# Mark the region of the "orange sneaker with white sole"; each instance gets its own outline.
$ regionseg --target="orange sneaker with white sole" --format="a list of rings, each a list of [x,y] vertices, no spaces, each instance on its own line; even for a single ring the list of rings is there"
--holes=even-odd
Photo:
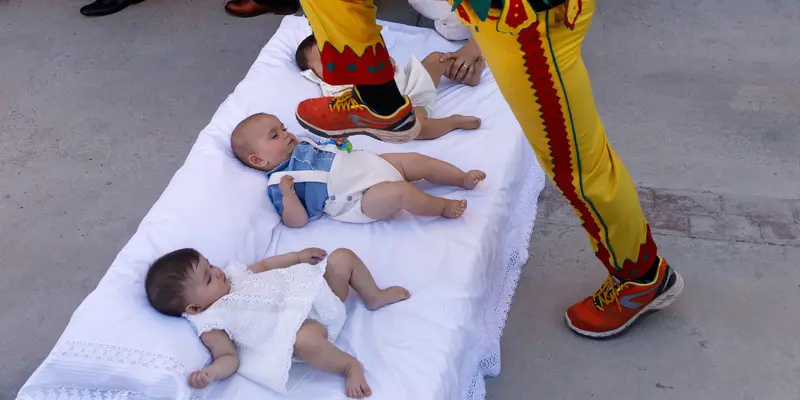
[[[630,327],[637,319],[644,315],[667,307],[681,294],[684,284],[683,278],[670,267],[663,258],[660,258],[657,274],[651,283],[642,283],[634,281],[620,281],[610,275],[597,292],[569,308],[565,315],[568,326],[577,333],[584,336],[594,338],[607,338],[620,334]]]
[[[420,125],[417,121],[409,98],[405,96],[405,104],[394,113],[388,116],[377,115],[359,97],[357,91],[350,89],[337,96],[316,98],[305,100],[297,106],[296,117],[301,126],[317,135],[334,139],[356,135],[366,135],[385,142],[396,143],[407,142],[416,138],[420,131]]]

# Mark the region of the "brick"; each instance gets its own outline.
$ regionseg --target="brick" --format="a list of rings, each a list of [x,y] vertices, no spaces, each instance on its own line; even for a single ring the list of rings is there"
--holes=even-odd
[[[727,214],[759,219],[768,219],[778,221],[795,221],[795,202],[787,200],[780,200],[765,198],[747,197],[723,195],[723,210]]]
[[[794,222],[800,224],[800,200],[794,200],[790,201],[790,207],[792,208],[793,214]]]
[[[706,215],[691,215],[689,218],[691,237],[722,240],[734,240],[759,243],[763,242],[760,229],[758,225],[749,219],[741,216],[722,216],[714,217]]]
[[[654,210],[654,203],[655,189],[650,188],[639,187],[637,191],[643,212],[644,211]]]
[[[709,192],[697,192],[682,190],[654,190],[654,209],[693,214],[714,215],[719,214],[722,208],[720,196]]]
[[[660,211],[654,211],[644,212],[654,233],[669,235],[690,236],[690,224],[689,220],[690,216],[687,214],[658,210]]]
[[[765,219],[758,221],[762,237],[766,243],[795,246],[800,246],[800,224],[798,224],[793,221],[777,221]]]
[[[571,226],[579,226],[581,222],[567,201],[557,192],[558,198],[550,198],[545,205],[546,207],[546,218],[548,222]]]

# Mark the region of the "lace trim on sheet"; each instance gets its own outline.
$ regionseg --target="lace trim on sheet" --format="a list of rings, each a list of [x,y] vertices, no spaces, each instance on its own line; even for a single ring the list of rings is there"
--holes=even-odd
[[[526,160],[529,167],[525,172],[525,181],[516,198],[520,199],[511,218],[512,229],[505,252],[507,261],[504,276],[492,287],[484,314],[485,330],[482,332],[484,336],[482,346],[475,347],[473,354],[468,356],[475,360],[472,374],[465,375],[463,379],[470,379],[468,385],[460,390],[464,400],[480,400],[486,398],[485,376],[497,376],[500,372],[500,341],[512,300],[521,272],[522,266],[526,264],[529,256],[528,251],[537,213],[538,198],[545,185],[545,176],[532,153]]]
[[[121,346],[81,341],[67,341],[56,346],[51,355],[109,362],[113,362],[121,364],[177,373],[181,375],[189,375],[184,365],[171,356],[153,352]],[[64,384],[55,384],[46,386],[23,387],[18,394],[17,400],[167,400],[173,400],[166,397],[154,397],[138,391],[121,388],[96,387],[84,385]],[[207,391],[192,390],[189,400],[202,400],[206,398]]]

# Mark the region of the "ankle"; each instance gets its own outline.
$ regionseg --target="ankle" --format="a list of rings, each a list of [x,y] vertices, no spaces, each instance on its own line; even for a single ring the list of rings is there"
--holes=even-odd
[[[345,376],[363,369],[362,364],[354,357],[348,354],[349,359],[344,369],[341,373]]]
[[[399,90],[394,80],[378,85],[355,85],[355,89],[357,96],[361,99],[364,104],[376,113],[383,116],[391,115],[405,104],[405,99]]]
[[[661,263],[661,256],[657,256],[655,262],[640,278],[633,280],[638,283],[651,283],[657,278],[659,267]]]
[[[451,207],[448,207],[452,201],[453,202],[455,203],[458,201],[445,198],[437,198],[441,203],[441,216],[446,216],[450,210],[448,209]]]

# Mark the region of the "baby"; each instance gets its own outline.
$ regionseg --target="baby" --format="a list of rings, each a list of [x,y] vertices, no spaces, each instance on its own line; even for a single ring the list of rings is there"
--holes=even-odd
[[[309,220],[317,219],[324,213],[336,220],[354,223],[367,223],[390,218],[402,209],[419,216],[441,216],[454,219],[461,217],[467,206],[466,200],[453,200],[429,195],[409,182],[424,180],[434,184],[455,186],[470,190],[487,177],[484,172],[477,170],[465,172],[446,162],[416,153],[395,153],[379,155],[360,150],[344,151],[335,144],[320,144],[307,139],[299,139],[287,131],[279,119],[272,115],[259,113],[248,117],[235,128],[231,137],[231,147],[237,158],[247,166],[266,172],[268,177],[268,195],[285,225],[296,228],[305,226]]]
[[[429,140],[438,138],[456,129],[474,130],[480,127],[481,122],[479,118],[471,116],[454,115],[444,118],[428,118],[431,112],[437,96],[436,90],[445,71],[452,66],[455,60],[439,61],[443,53],[434,51],[421,61],[412,55],[405,69],[394,66],[395,74],[395,80],[402,94],[407,95],[414,106],[414,112],[421,129],[416,140]],[[296,51],[295,59],[298,66],[302,71],[303,76],[320,85],[324,96],[333,96],[352,86],[331,86],[321,80],[322,74],[322,66],[320,54],[315,37],[311,34],[301,42]],[[482,71],[485,67],[485,62],[481,61],[475,65],[475,71],[467,84],[473,87],[479,83]]]
[[[233,263],[222,269],[212,265],[198,251],[191,249],[177,250],[158,258],[148,272],[144,283],[149,303],[162,314],[187,318],[213,357],[213,362],[205,368],[191,373],[188,382],[191,387],[204,388],[214,381],[227,378],[237,372],[251,380],[284,394],[292,362],[305,362],[315,368],[344,375],[346,395],[352,398],[361,398],[372,395],[361,363],[352,356],[338,349],[333,343],[343,326],[346,316],[344,302],[351,286],[361,296],[369,310],[376,310],[387,305],[408,299],[410,295],[406,289],[395,286],[380,290],[364,263],[350,250],[339,249],[332,252],[324,264],[316,266],[328,256],[323,249],[311,248],[302,251],[270,257],[248,267]]]

